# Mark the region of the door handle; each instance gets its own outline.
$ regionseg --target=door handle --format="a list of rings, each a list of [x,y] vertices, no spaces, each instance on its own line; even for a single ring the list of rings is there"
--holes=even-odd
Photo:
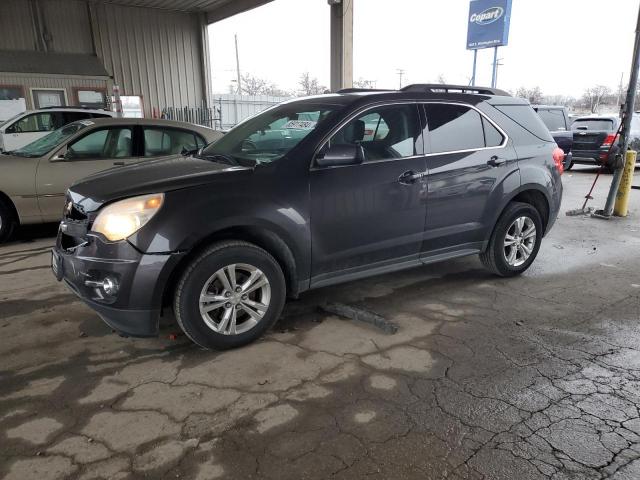
[[[499,156],[493,155],[487,163],[489,166],[496,167],[506,162],[506,159],[498,157]]]
[[[121,161],[120,161],[113,162],[113,165],[116,166],[124,166],[125,164],[125,162]]]
[[[419,180],[427,174],[423,172],[417,173],[411,171],[407,171],[403,173],[398,177],[398,183],[405,185],[409,185],[414,183]]]

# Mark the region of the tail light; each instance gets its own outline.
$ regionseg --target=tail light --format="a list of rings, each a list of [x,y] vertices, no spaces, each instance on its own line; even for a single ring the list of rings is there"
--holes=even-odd
[[[560,175],[562,175],[564,171],[564,167],[563,163],[564,161],[565,155],[564,151],[560,148],[556,147],[553,152],[552,155],[556,168],[558,171]]]
[[[608,134],[604,141],[602,145],[604,147],[610,147],[613,143],[617,141],[619,137],[619,135],[615,134]]]

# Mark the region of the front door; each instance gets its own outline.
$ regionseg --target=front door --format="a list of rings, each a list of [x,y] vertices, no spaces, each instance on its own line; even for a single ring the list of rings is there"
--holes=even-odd
[[[426,183],[423,175],[427,167],[423,153],[422,130],[417,105],[412,103],[374,107],[360,114],[336,132],[320,151],[337,144],[360,145],[364,152],[364,160],[361,164],[338,167],[313,167],[310,174],[312,253],[312,286],[330,283],[338,277],[342,279],[354,278],[365,270],[377,269],[384,271],[400,263],[417,262],[423,238],[426,210]]]
[[[133,147],[133,127],[120,125],[95,129],[68,144],[64,158],[59,158],[59,152],[54,153],[51,159],[43,159],[40,163],[36,177],[36,185],[39,205],[44,221],[55,221],[61,218],[66,191],[71,184],[91,174],[140,160],[135,154]]]
[[[425,239],[423,250],[425,256],[447,253],[452,250],[476,250],[487,235],[487,229],[494,227],[489,220],[496,213],[491,207],[491,198],[501,198],[499,186],[506,177],[518,170],[513,150],[507,143],[506,135],[476,110],[468,106],[456,104],[434,103],[424,105],[429,133],[426,141],[428,174],[428,206]],[[516,174],[512,180],[517,183],[519,187],[519,178]]]

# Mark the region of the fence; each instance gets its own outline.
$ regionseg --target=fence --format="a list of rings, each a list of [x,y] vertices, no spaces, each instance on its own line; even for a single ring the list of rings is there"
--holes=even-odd
[[[162,110],[161,118],[166,119],[186,122],[204,126],[216,129],[219,129],[219,119],[216,115],[216,109],[212,108],[198,107],[184,107],[180,108],[172,107],[167,107]]]
[[[290,99],[290,97],[282,97],[263,95],[250,96],[248,95],[223,94],[217,94],[213,96],[212,106],[214,105],[218,114],[219,122],[218,127],[222,129],[229,129],[247,118],[271,106]]]
[[[289,99],[291,97],[282,97],[262,95],[255,96],[226,94],[218,94],[213,97],[211,107],[167,107],[163,109],[161,117],[167,119],[187,122],[205,126],[219,130],[226,130],[231,128],[247,118],[256,114],[265,109]]]

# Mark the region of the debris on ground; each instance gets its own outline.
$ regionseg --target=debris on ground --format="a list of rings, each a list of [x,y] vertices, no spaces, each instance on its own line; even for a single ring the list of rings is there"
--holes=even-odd
[[[322,310],[334,314],[350,319],[370,324],[380,329],[387,334],[395,334],[398,330],[398,326],[379,315],[373,312],[357,307],[355,307],[340,303],[333,303],[329,302],[321,306]]]

